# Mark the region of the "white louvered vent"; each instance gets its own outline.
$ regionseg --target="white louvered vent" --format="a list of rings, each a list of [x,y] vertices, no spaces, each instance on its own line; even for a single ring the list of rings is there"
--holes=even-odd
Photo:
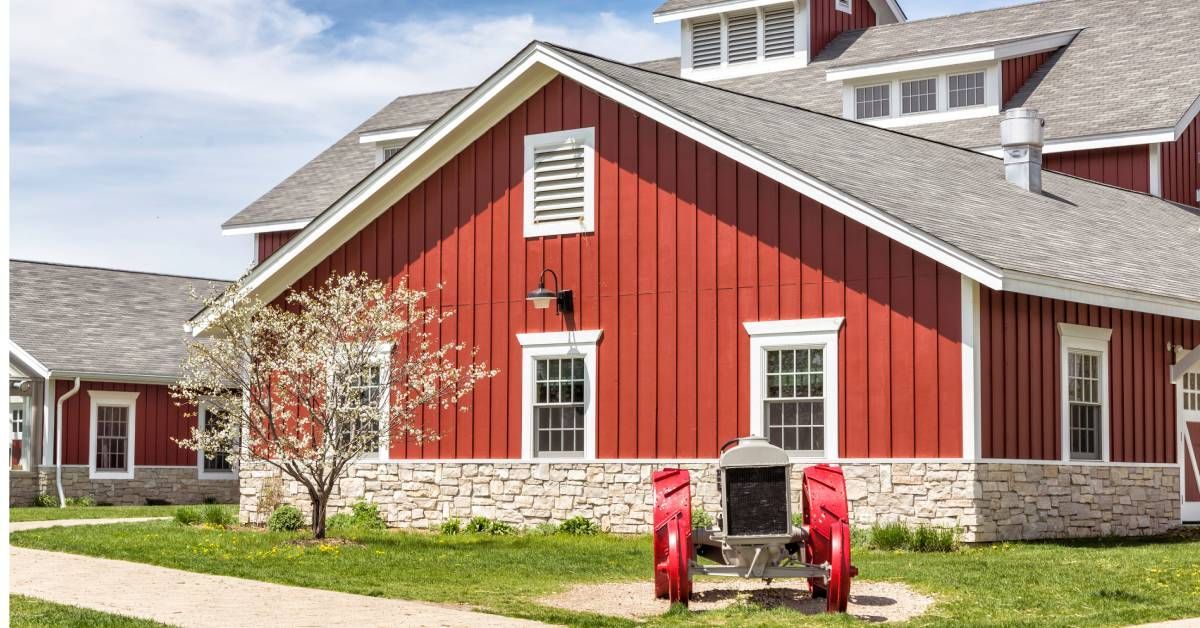
[[[794,9],[790,4],[781,7],[764,9],[764,57],[771,58],[790,56],[794,54],[795,44],[795,24]]]
[[[583,216],[585,185],[584,147],[576,141],[569,140],[561,144],[535,148],[534,153],[533,182],[533,222],[539,223],[568,220],[581,220]]]
[[[386,161],[396,154],[400,152],[403,148],[402,146],[394,146],[392,147],[387,147],[383,149],[383,161]]]
[[[692,25],[692,67],[699,68],[718,66],[721,62],[721,22],[719,18],[704,22],[697,22]]]
[[[728,64],[757,60],[758,55],[758,21],[756,12],[752,12],[728,16]]]
[[[594,198],[594,128],[584,128],[526,136],[525,145],[525,237],[588,232],[592,231]]]

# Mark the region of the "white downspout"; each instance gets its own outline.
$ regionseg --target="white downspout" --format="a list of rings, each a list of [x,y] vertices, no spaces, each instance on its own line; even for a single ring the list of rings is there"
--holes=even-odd
[[[76,376],[73,388],[58,399],[56,408],[55,421],[55,467],[57,491],[60,509],[66,507],[61,475],[62,461],[62,428],[61,423],[63,402],[77,393],[80,388],[80,379]]]

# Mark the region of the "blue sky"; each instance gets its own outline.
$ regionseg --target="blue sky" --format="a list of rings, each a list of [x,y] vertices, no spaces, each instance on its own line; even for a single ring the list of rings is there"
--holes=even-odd
[[[11,7],[11,251],[12,257],[224,278],[239,276],[252,261],[249,236],[221,237],[219,225],[398,94],[472,85],[535,37],[630,61],[678,55],[678,27],[652,24],[650,14],[659,0],[502,0],[459,2],[424,0],[251,0],[71,1],[13,0]],[[1022,0],[901,0],[910,19],[1017,4]]]

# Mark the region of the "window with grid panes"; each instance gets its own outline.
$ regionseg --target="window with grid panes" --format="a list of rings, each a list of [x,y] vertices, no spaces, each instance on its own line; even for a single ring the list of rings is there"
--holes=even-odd
[[[358,408],[363,409],[363,414],[357,420],[356,431],[378,437],[379,431],[379,419],[378,412],[371,410],[379,407],[382,403],[384,386],[382,366],[371,366],[364,369],[361,373],[351,376],[348,386],[348,398]]]
[[[1188,411],[1200,411],[1200,373],[1196,372],[1184,373],[1182,380],[1183,394],[1183,410]]]
[[[949,105],[950,109],[975,106],[984,104],[984,79],[985,73],[981,71],[970,73],[951,75],[948,78]]]
[[[937,111],[937,78],[932,78],[901,82],[902,114],[909,114],[933,111]]]
[[[890,116],[890,85],[885,84],[872,86],[855,88],[856,119],[866,119]]]
[[[824,454],[825,403],[824,357],[822,348],[782,348],[766,350],[765,390],[763,415],[765,432],[769,441],[793,454],[819,456]]]
[[[1095,460],[1101,457],[1102,402],[1101,393],[1101,355],[1094,352],[1071,350],[1067,358],[1068,363],[1067,390],[1068,397],[1070,453],[1072,459]]]
[[[109,406],[99,405],[96,410],[96,470],[101,471],[128,471],[128,452],[129,408],[124,406]]]
[[[232,465],[228,458],[227,454],[223,452],[210,454],[203,452],[203,470],[207,472],[223,472],[232,470]],[[225,418],[217,411],[211,408],[205,408],[204,427],[205,432],[215,432],[220,430],[224,425]]]
[[[540,457],[580,457],[584,455],[585,419],[585,393],[586,375],[584,359],[580,357],[554,358],[537,358],[535,362],[535,387],[533,415],[534,419],[534,455]]]

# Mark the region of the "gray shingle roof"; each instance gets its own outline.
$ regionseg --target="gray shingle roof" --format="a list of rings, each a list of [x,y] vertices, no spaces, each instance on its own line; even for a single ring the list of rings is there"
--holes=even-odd
[[[1157,198],[1054,173],[1044,173],[1044,195],[1032,194],[1006,181],[1001,160],[958,148],[637,68],[561,48],[562,53],[686,115],[874,207],[938,239],[1003,269],[1095,285],[1200,302],[1200,257],[1194,254],[1200,244],[1200,213]]]
[[[729,1],[727,0],[666,0],[652,13],[655,15],[682,10],[703,7]]]
[[[178,367],[184,355],[186,334],[182,326],[201,307],[189,297],[189,286],[202,293],[210,290],[222,290],[228,285],[226,281],[14,260],[10,264],[10,338],[50,370],[173,377],[178,375]]]
[[[1047,121],[1047,140],[1164,128],[1174,125],[1200,94],[1200,58],[1191,44],[1200,27],[1200,3],[1171,0],[1145,0],[1132,9],[1128,0],[1054,0],[1046,2],[889,25],[843,33],[821,51],[806,68],[725,80],[714,85],[836,116],[842,114],[841,83],[825,80],[826,69],[858,59],[890,58],[933,48],[943,48],[1082,27],[1082,31],[1070,45],[1051,58],[1007,104],[1039,108]],[[398,98],[224,224],[228,227],[313,218],[375,168],[375,150],[358,143],[359,132],[431,122],[471,90],[464,89]],[[906,127],[906,133],[971,148],[998,145],[999,117],[994,116]],[[679,59],[666,59],[639,64],[655,71],[678,75]],[[668,0],[659,9],[707,5],[713,0]]]

